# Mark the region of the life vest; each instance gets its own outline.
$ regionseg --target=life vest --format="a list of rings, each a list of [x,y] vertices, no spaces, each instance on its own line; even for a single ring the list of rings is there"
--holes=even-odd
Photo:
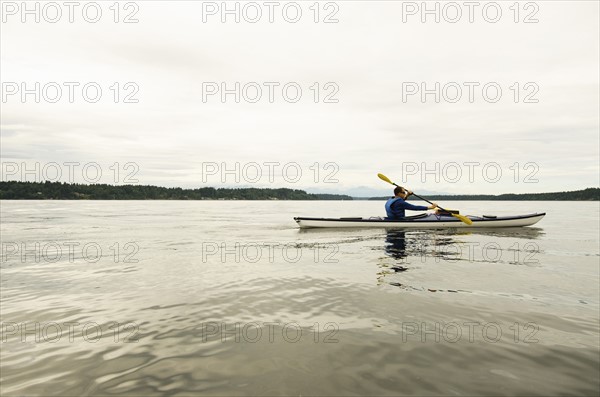
[[[401,198],[393,197],[389,199],[388,199],[385,205],[386,213],[388,218],[401,218],[405,216],[405,213],[404,208],[395,209],[392,207],[394,203],[398,201],[398,200],[405,201]]]

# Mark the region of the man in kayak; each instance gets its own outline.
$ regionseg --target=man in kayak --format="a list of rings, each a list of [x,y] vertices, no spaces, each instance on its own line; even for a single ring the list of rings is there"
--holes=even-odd
[[[387,214],[387,218],[392,220],[399,219],[405,217],[405,210],[423,211],[430,209],[435,209],[437,206],[437,204],[433,203],[429,206],[421,206],[409,204],[406,200],[413,192],[406,190],[401,187],[396,187],[394,190],[394,197],[388,199],[385,205],[386,212]]]

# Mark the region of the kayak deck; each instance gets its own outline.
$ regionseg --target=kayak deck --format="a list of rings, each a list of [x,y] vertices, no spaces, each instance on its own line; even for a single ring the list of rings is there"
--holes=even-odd
[[[535,213],[533,214],[511,216],[491,216],[487,215],[479,216],[474,216],[468,215],[467,217],[473,221],[473,225],[468,225],[458,219],[448,215],[422,214],[395,220],[378,217],[366,218],[324,218],[294,217],[300,228],[363,228],[367,227],[386,228],[474,228],[519,227],[530,226],[540,221],[545,215],[545,213]]]

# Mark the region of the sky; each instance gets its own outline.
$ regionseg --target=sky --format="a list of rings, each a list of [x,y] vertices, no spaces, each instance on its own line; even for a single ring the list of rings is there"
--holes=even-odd
[[[1,36],[1,134],[2,180],[53,180],[84,183],[145,184],[174,187],[258,187],[303,189],[311,192],[342,193],[357,196],[388,195],[391,189],[377,177],[378,172],[419,193],[488,194],[564,191],[600,186],[599,3],[594,1],[478,2],[471,9],[462,2],[417,2],[388,1],[258,2],[143,1],[127,2],[77,2],[72,10],[61,2],[27,2],[28,12],[20,2],[2,2]]]

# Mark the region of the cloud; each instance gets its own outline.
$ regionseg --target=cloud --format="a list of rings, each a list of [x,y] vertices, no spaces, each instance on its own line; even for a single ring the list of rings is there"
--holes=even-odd
[[[220,23],[218,16],[203,24],[201,3],[139,2],[138,24],[116,24],[108,18],[98,23],[21,24],[17,19],[2,25],[2,82],[26,82],[30,88],[34,82],[94,82],[102,87],[102,99],[96,103],[87,103],[78,91],[74,103],[20,102],[15,95],[2,105],[2,160],[67,161],[137,162],[141,183],[202,186],[202,165],[208,162],[232,164],[276,162],[301,164],[306,176],[314,172],[309,168],[318,162],[323,178],[325,163],[337,165],[337,191],[376,191],[382,187],[374,175],[383,171],[402,178],[406,163],[415,163],[424,168],[464,162],[500,163],[505,177],[494,184],[481,179],[454,183],[418,176],[406,181],[416,188],[439,192],[491,193],[565,190],[598,185],[599,131],[599,63],[598,4],[594,2],[560,3],[540,2],[539,24],[515,23],[507,6],[500,22],[492,25],[477,17],[476,23],[421,23],[418,15],[402,24],[402,2],[339,2],[338,24],[314,23],[308,7],[301,22],[293,24],[278,19],[273,23]],[[225,83],[227,88],[255,83],[263,89],[259,103],[235,102],[231,93],[223,104],[218,94],[203,100],[202,90],[205,82]],[[423,104],[420,95],[402,95],[408,82],[431,89],[438,81],[442,90],[450,82],[462,87],[462,99],[452,104],[444,98],[437,104],[430,93]],[[514,182],[511,165],[537,164],[539,180],[534,186]],[[503,96],[496,104],[485,100],[480,87],[491,82],[501,87]],[[292,185],[280,179],[282,186],[321,190],[334,188],[308,177]],[[296,104],[285,100],[281,88],[288,82],[301,87],[302,97]],[[123,88],[127,82],[136,84],[135,103],[122,103],[131,90]],[[478,82],[472,104],[465,82]],[[276,82],[273,104],[268,99],[269,89],[264,82]],[[328,94],[338,103],[323,103]],[[523,103],[528,94],[538,103]],[[115,104],[115,82],[119,98]]]

